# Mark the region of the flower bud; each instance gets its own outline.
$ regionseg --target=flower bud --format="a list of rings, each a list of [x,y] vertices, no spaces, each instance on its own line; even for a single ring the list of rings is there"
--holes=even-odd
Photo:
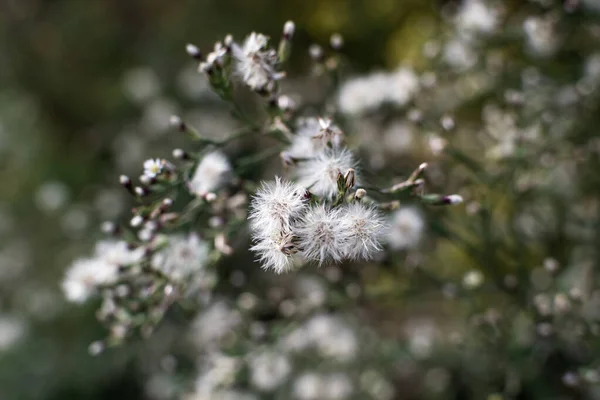
[[[330,45],[333,50],[338,51],[342,48],[344,43],[342,35],[338,33],[334,33],[330,38]]]
[[[355,200],[360,200],[366,196],[367,192],[365,189],[361,188],[360,188],[358,189],[357,189],[354,196]]]
[[[137,227],[141,226],[144,221],[144,219],[142,216],[138,215],[135,215],[130,221],[130,225],[133,227]]]
[[[132,184],[131,180],[128,176],[124,175],[122,175],[119,177],[119,181],[122,186],[128,189],[131,189]]]
[[[346,173],[344,176],[345,182],[345,187],[348,189],[354,187],[354,186],[356,182],[355,171],[354,169],[350,168]]]
[[[177,148],[172,151],[172,154],[175,159],[184,160],[188,159],[189,157],[189,156],[184,150]]]
[[[309,54],[312,59],[317,62],[323,62],[324,52],[322,47],[316,44],[314,44],[309,47]]]
[[[284,25],[283,32],[283,36],[284,40],[291,40],[294,34],[295,30],[295,23],[292,21],[287,21]]]
[[[186,127],[185,123],[183,121],[180,117],[176,115],[172,115],[169,121],[171,126],[175,127],[177,129],[182,132],[185,131]]]
[[[186,50],[187,54],[191,56],[194,60],[201,61],[203,57],[198,47],[192,44],[188,43],[186,46]]]

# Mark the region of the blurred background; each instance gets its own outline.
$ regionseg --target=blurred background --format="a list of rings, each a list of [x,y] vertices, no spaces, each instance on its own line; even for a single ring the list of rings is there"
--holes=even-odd
[[[297,27],[288,75],[291,88],[309,99],[319,84],[301,85],[311,64],[306,51],[312,43],[327,44],[332,33],[343,34],[344,76],[349,77],[405,66],[417,72],[423,91],[404,108],[346,121],[356,133],[354,142],[375,180],[406,176],[421,162],[430,161],[432,187],[465,196],[465,205],[451,211],[419,208],[411,229],[426,231],[418,246],[401,245],[397,256],[353,272],[364,298],[350,312],[394,343],[407,339],[411,362],[390,363],[396,394],[387,398],[504,398],[541,399],[598,398],[596,305],[600,299],[594,288],[600,260],[600,190],[597,127],[600,118],[597,85],[600,77],[598,1],[488,1],[498,12],[489,30],[499,33],[476,43],[461,36],[455,17],[465,2],[458,0],[220,0],[1,0],[0,7],[0,399],[31,400],[170,398],[147,384],[171,343],[159,336],[91,358],[87,345],[106,334],[94,316],[95,304],[77,308],[64,302],[60,286],[65,267],[94,246],[102,221],[126,219],[130,201],[118,183],[119,173],[138,175],[143,161],[150,156],[168,157],[179,140],[168,123],[171,114],[181,115],[201,131],[231,132],[237,127],[184,50],[187,42],[207,51],[228,32],[238,39],[255,30],[278,39],[284,22],[293,19]],[[523,335],[543,334],[549,318],[535,305],[546,300],[554,306],[557,294],[569,295],[574,287],[585,295],[584,335],[544,340],[514,338],[513,330],[497,323],[502,317],[533,327]],[[482,281],[493,282],[496,290],[460,297],[461,290],[479,287]],[[456,352],[461,334],[463,342],[482,340],[483,345]],[[441,340],[446,344],[432,357],[435,338],[454,332],[458,335]],[[193,377],[193,366],[183,364],[181,379]],[[555,270],[565,271],[564,282],[553,282]],[[581,323],[579,317],[560,321],[560,326]],[[580,276],[590,287],[572,285]],[[486,24],[484,14],[470,24]]]

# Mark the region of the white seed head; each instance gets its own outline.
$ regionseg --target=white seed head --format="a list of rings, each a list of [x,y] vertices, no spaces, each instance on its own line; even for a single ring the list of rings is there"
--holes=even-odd
[[[309,160],[300,163],[297,170],[298,183],[302,186],[307,188],[316,195],[332,199],[337,195],[337,182],[338,174],[344,174],[350,169],[358,170],[357,165],[351,152],[345,149],[327,149]],[[355,183],[359,181],[356,176]]]
[[[316,205],[309,208],[295,228],[294,232],[298,238],[298,246],[303,255],[306,259],[316,261],[320,265],[329,262],[336,263],[342,261],[345,255],[346,245],[348,236],[344,226],[344,218],[343,211],[339,208],[330,209],[323,205]]]
[[[306,207],[307,195],[306,190],[301,186],[291,182],[285,181],[278,177],[273,181],[267,182],[263,182],[251,201],[251,207],[249,216],[250,226],[255,235],[270,237],[275,232],[282,232],[287,233],[291,231],[291,226],[294,220],[298,218]]]
[[[382,249],[380,242],[381,238],[384,233],[385,225],[382,217],[377,209],[361,202],[355,202],[343,208],[342,221],[343,228],[347,237],[344,242],[344,257],[348,259],[371,259],[378,252]]]
[[[266,236],[254,236],[254,243],[250,250],[256,253],[262,268],[268,270],[272,270],[277,273],[287,272],[293,269],[295,260],[294,258],[295,246],[292,241],[292,237],[284,233],[279,233],[274,232],[270,237]]]

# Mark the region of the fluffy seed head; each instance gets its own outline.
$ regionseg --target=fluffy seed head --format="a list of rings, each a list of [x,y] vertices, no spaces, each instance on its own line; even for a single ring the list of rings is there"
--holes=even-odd
[[[296,227],[295,233],[298,237],[298,246],[301,251],[303,256],[307,259],[316,261],[321,265],[327,262],[340,262],[344,257],[344,248],[346,250],[347,234],[344,230],[344,217],[342,209],[338,208],[330,209],[323,205],[316,205],[308,209]]]
[[[349,259],[371,259],[381,248],[380,240],[384,232],[385,226],[382,216],[375,208],[361,202],[354,202],[343,209],[342,224],[347,237],[345,241],[344,256]]]
[[[339,173],[344,174],[350,169],[358,169],[351,152],[345,149],[327,149],[322,153],[318,154],[312,159],[302,162],[297,169],[298,183],[302,186],[307,188],[316,195],[332,199],[337,195],[337,178]]]
[[[289,232],[291,229],[291,223],[298,218],[306,205],[307,197],[307,191],[301,186],[291,182],[284,181],[277,176],[274,181],[264,182],[253,198],[251,204],[251,208],[249,216],[250,226],[255,235],[269,237],[275,232]]]
[[[257,236],[254,237],[255,244],[250,250],[254,251],[257,255],[258,260],[262,268],[268,270],[272,270],[277,273],[289,272],[294,267],[294,258],[293,256],[296,251],[292,236],[288,234],[282,233],[279,234],[275,233],[271,237]]]

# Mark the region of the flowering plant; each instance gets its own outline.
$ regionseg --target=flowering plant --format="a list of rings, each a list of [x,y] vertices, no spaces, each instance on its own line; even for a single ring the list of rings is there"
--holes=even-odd
[[[411,382],[420,365],[427,398],[440,398],[450,386],[458,397],[466,390],[476,398],[516,397],[560,374],[547,391],[574,390],[592,394],[599,384],[597,360],[583,353],[596,345],[599,318],[590,311],[594,280],[587,286],[561,275],[560,268],[572,263],[591,276],[588,240],[578,249],[578,238],[590,236],[586,219],[598,220],[588,205],[589,187],[579,179],[588,173],[586,159],[595,155],[597,144],[580,132],[582,121],[592,121],[600,87],[598,55],[587,55],[574,81],[560,80],[544,61],[579,43],[558,29],[577,7],[540,4],[524,10],[477,0],[470,0],[446,13],[452,27],[422,48],[430,69],[420,73],[408,66],[347,79],[342,36],[333,34],[327,49],[314,44],[308,51],[312,75],[301,82],[317,81],[324,98],[306,99],[295,94],[285,69],[292,59],[293,22],[286,22],[277,48],[266,35],[251,33],[240,43],[228,34],[206,57],[194,44],[185,48],[213,93],[227,106],[240,128],[225,135],[212,135],[179,116],[170,117],[170,126],[188,141],[169,158],[146,159],[138,180],[122,175],[119,182],[136,203],[127,224],[104,223],[103,230],[110,238],[98,242],[93,256],[76,260],[67,271],[62,285],[67,299],[76,303],[99,298],[98,319],[108,328],[108,337],[89,346],[93,354],[140,337],[152,340],[186,317],[197,374],[194,387],[176,384],[179,371],[171,361],[147,383],[153,396],[161,398],[221,399],[283,398],[316,399],[393,399],[402,383]],[[394,301],[416,308],[423,293],[436,297],[446,313],[436,324],[426,318],[385,325]],[[527,56],[524,66],[511,60],[509,42]],[[586,20],[586,40],[597,43],[597,23]],[[472,125],[463,115],[476,107],[478,119]],[[438,206],[462,204],[464,195],[466,207],[453,212]],[[240,155],[234,148],[241,142],[252,150]],[[414,163],[407,153],[413,150],[424,159]],[[556,243],[568,243],[564,254],[555,250]],[[587,193],[575,202],[577,189]],[[547,360],[564,360],[559,368]],[[423,240],[426,231],[436,240]]]

